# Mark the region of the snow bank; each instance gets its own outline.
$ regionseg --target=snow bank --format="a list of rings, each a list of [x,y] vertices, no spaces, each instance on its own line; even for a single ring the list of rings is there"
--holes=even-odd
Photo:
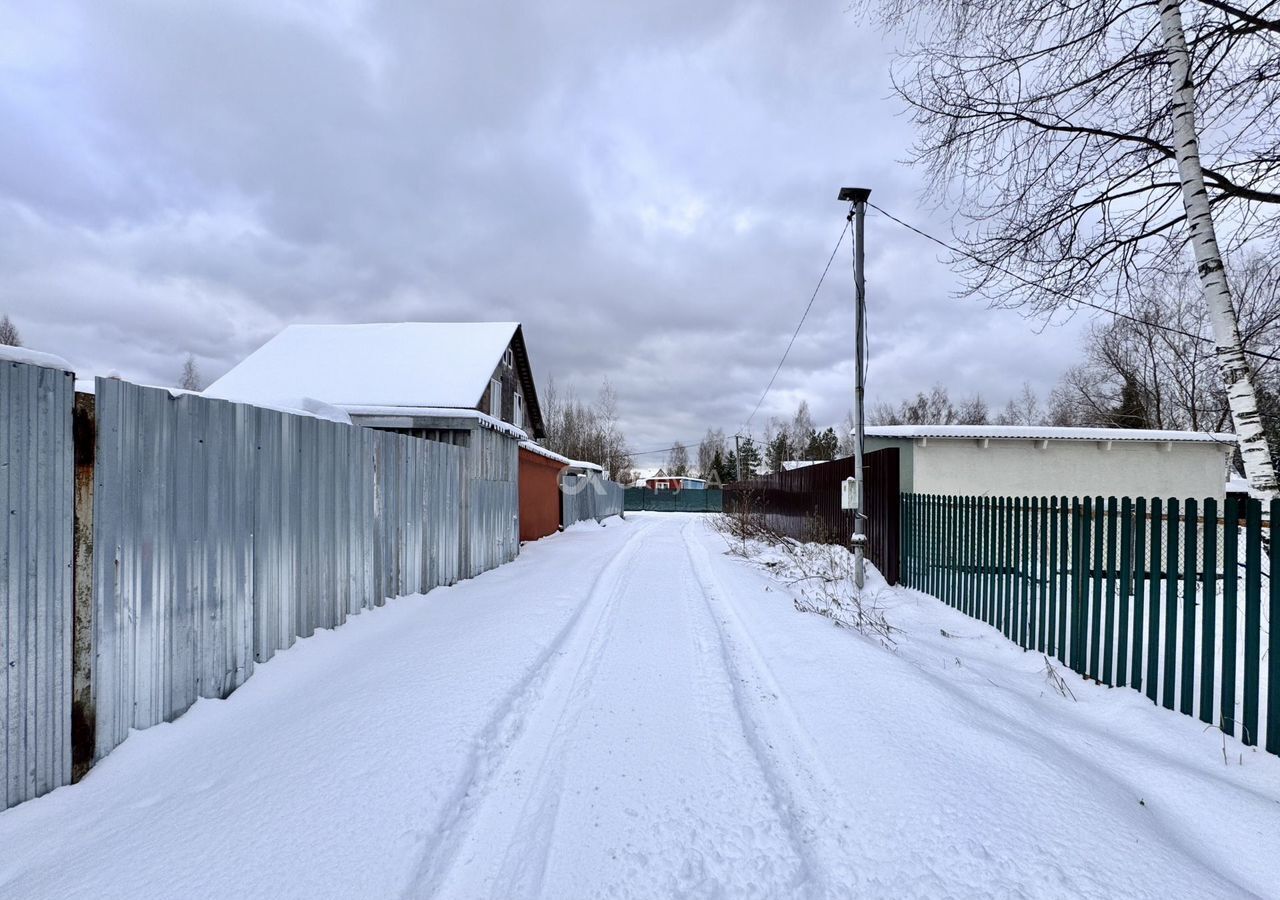
[[[1058,692],[1041,656],[1020,651],[993,630],[920,593],[888,587],[873,571],[867,594],[894,629],[888,640],[845,627],[851,596],[816,586],[843,550],[809,545],[790,555],[752,544],[744,561],[697,515],[641,513],[525,545],[518,560],[469,581],[366,611],[277,655],[226,700],[202,700],[177,722],[136,732],[82,781],[0,814],[0,897],[981,897],[1229,897],[1274,895],[1280,880],[1280,760],[1151,704],[1137,692],[1101,688],[1063,672],[1072,695]]]
[[[66,371],[75,371],[70,363],[61,357],[53,354],[29,349],[24,347],[15,347],[7,345],[0,345],[0,361],[7,361],[58,369]]]
[[[894,630],[888,637],[825,624],[848,624],[854,600],[853,584],[843,577],[850,555],[844,548],[807,544],[788,552],[752,542],[743,562],[770,578],[772,602],[756,602],[744,589],[738,596],[784,689],[824,677],[836,692],[791,693],[799,720],[810,727],[818,755],[862,787],[848,813],[862,831],[863,860],[890,851],[905,863],[900,884],[886,879],[873,895],[946,896],[1269,896],[1280,882],[1280,862],[1270,847],[1280,826],[1280,758],[1243,744],[1192,718],[1154,706],[1140,692],[1091,683],[1041,654],[1023,651],[995,630],[922,593],[891,586],[870,566],[862,601]],[[778,623],[780,610],[825,625],[802,641],[799,631]],[[863,872],[894,868],[877,862]]]

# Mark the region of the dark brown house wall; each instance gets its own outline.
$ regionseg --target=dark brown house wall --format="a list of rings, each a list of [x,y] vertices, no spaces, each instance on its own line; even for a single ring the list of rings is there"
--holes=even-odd
[[[524,392],[513,353],[513,365],[507,366],[500,359],[490,378],[496,379],[502,384],[502,408],[497,411],[490,409],[488,381],[478,407],[479,411],[508,423],[514,423],[514,396],[517,392],[523,396]],[[527,420],[524,427],[528,427]],[[526,405],[526,418],[528,414]]]
[[[519,538],[521,542],[535,540],[558,531],[560,523],[559,473],[562,467],[560,463],[530,451],[522,447],[519,451]]]

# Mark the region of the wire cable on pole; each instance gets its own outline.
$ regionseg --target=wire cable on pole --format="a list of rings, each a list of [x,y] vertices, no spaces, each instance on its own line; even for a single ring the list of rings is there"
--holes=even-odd
[[[744,422],[739,431],[745,431],[758,411],[771,389],[814,303],[829,270],[849,229],[849,221],[847,219],[812,294],[784,352],[765,389],[750,415]]]
[[[1125,320],[1206,343],[1213,343],[1212,339],[1171,326],[1146,320],[1085,300],[1074,297],[1065,292],[1039,283],[999,265],[984,260],[972,253],[956,247],[902,220],[868,200],[868,205],[892,221],[912,232],[956,254],[969,259],[983,266],[1007,275],[1031,287],[1063,298],[1071,304],[1092,308]],[[1280,362],[1280,356],[1242,348],[1245,355],[1272,362]]]

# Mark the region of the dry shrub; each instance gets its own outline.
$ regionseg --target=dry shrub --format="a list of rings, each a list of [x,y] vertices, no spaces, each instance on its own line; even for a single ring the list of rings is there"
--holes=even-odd
[[[758,510],[758,496],[752,491],[736,491],[732,509],[724,512],[713,520],[713,526],[730,541],[730,551],[745,558],[750,556],[750,543],[756,541],[772,546],[783,540],[782,536],[769,527],[765,515]]]
[[[805,544],[790,540],[785,540],[777,547],[785,554],[786,566],[792,574],[788,583],[800,591],[794,602],[797,610],[822,615],[838,626],[851,628],[862,634],[878,638],[887,646],[896,646],[895,629],[887,620],[883,603],[884,591],[859,589],[854,578],[854,555],[842,546]]]

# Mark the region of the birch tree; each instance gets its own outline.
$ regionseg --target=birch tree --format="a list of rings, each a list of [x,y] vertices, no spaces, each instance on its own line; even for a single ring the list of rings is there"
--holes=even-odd
[[[687,448],[681,442],[676,442],[670,450],[665,470],[667,475],[680,476],[685,476],[689,474],[689,460]]]
[[[714,429],[708,428],[704,437],[699,445],[697,453],[697,474],[701,477],[707,477],[708,473],[715,471],[719,474],[719,470],[727,454],[726,447],[726,439],[722,429]]]
[[[966,292],[1050,318],[1079,310],[1078,302],[1105,303],[1120,312],[1152,283],[1180,269],[1190,242],[1213,330],[1222,382],[1230,386],[1230,407],[1250,480],[1257,489],[1274,492],[1275,479],[1258,418],[1247,353],[1240,340],[1222,259],[1280,228],[1280,25],[1274,0],[1234,3],[1223,0],[912,0],[868,0],[883,24],[906,33],[908,46],[894,68],[895,87],[911,108],[919,136],[913,157],[927,171],[929,192],[956,211],[956,240],[962,251],[953,259],[965,279]]]
[[[1260,416],[1249,363],[1245,356],[1225,267],[1219,248],[1201,158],[1196,117],[1196,91],[1179,0],[1159,0],[1160,22],[1168,62],[1172,94],[1173,144],[1181,180],[1181,193],[1190,239],[1216,345],[1219,369],[1237,435],[1245,474],[1254,490],[1272,495],[1277,491],[1276,475]]]
[[[184,362],[183,368],[180,380],[179,387],[185,390],[194,391],[200,391],[203,387],[202,379],[195,359],[192,354],[188,354]]]
[[[632,467],[632,459],[620,425],[616,393],[607,379],[602,384],[594,403],[588,404],[581,401],[571,388],[563,394],[553,378],[540,393],[541,406],[546,434],[542,442],[544,446],[571,459],[595,462],[602,466],[612,480],[625,479]]]
[[[7,314],[0,316],[0,345],[17,346],[21,346],[21,339],[17,328],[13,323]]]

